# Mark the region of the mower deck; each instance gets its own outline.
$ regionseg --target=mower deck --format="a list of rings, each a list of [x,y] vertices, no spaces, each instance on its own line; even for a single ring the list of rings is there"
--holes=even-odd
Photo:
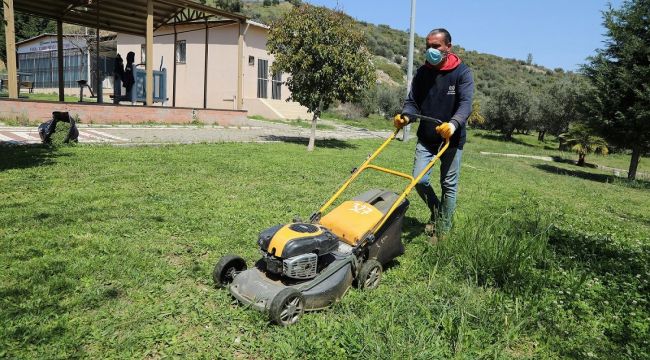
[[[290,283],[281,281],[278,277],[271,277],[257,266],[239,273],[233,280],[229,287],[231,294],[239,301],[261,311],[269,311],[273,298],[284,289],[292,287],[301,292],[304,297],[306,311],[322,309],[331,305],[342,297],[352,284],[353,278],[352,266],[355,260],[355,255],[334,254],[337,258],[321,273],[316,277],[308,281],[302,281]]]

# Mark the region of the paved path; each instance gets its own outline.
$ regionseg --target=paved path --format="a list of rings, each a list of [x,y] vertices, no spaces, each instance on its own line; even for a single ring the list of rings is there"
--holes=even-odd
[[[101,143],[119,145],[133,145],[179,143],[183,144],[219,142],[263,142],[286,141],[306,141],[309,137],[310,129],[285,124],[254,120],[249,120],[248,125],[235,127],[211,126],[184,126],[100,125],[78,124],[80,134],[79,143]],[[344,140],[366,138],[385,138],[390,134],[386,131],[371,131],[321,120],[320,123],[331,125],[336,128],[329,130],[316,130],[317,140],[329,139]],[[36,127],[13,127],[0,125],[0,143],[25,144],[41,143]]]
[[[485,155],[494,155],[498,156],[515,157],[529,158],[546,161],[553,161],[555,160],[551,157],[547,156],[538,156],[528,155],[518,154],[502,153],[498,153],[481,151],[480,154]]]
[[[538,156],[518,154],[502,153],[497,153],[481,151],[480,154],[484,155],[501,156],[509,157],[528,158],[546,161],[557,161],[553,157],[545,156]],[[594,164],[596,168],[612,173],[613,176],[627,178],[628,170],[615,168]],[[650,180],[650,174],[645,173],[637,171],[636,176],[637,179],[645,179]]]

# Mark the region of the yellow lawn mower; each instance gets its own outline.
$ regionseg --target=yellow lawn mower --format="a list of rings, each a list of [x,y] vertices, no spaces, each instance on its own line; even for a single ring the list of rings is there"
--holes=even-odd
[[[272,322],[286,327],[298,321],[304,312],[326,308],[341,298],[354,282],[360,289],[374,289],[379,285],[384,265],[405,252],[401,238],[403,221],[409,202],[406,198],[420,179],[427,173],[446,150],[449,144],[445,142],[436,155],[417,177],[371,164],[371,163],[398,134],[397,128],[360,167],[354,170],[352,174],[326,203],[305,222],[299,221],[272,227],[261,232],[257,242],[263,256],[248,270],[245,260],[235,255],[226,255],[219,260],[213,271],[213,280],[218,287],[226,287],[237,300],[258,310],[268,312]],[[329,212],[327,210],[362,172],[368,168],[410,180],[408,185],[400,195],[389,190],[375,189],[369,190],[341,204]],[[409,117],[441,124],[440,120],[418,115]]]

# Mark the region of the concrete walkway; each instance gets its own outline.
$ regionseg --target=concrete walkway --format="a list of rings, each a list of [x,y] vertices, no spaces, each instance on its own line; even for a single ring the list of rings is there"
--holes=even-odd
[[[212,126],[174,126],[154,125],[150,126],[142,125],[98,125],[78,124],[80,134],[79,143],[98,143],[120,145],[190,144],[195,143],[234,142],[266,142],[285,141],[306,142],[309,137],[310,129],[286,124],[255,120],[250,119],[246,125],[234,127]],[[333,130],[316,130],[316,140],[332,139],[341,140],[371,138],[385,138],[389,135],[389,131],[373,131],[342,125],[322,119],[319,123],[334,126]],[[36,127],[22,127],[4,126],[0,124],[0,143],[23,144],[41,143]]]
[[[522,158],[527,158],[545,161],[558,161],[555,158],[547,156],[539,156],[519,154],[502,153],[498,153],[481,151],[480,154],[483,155],[500,156]],[[620,177],[627,178],[628,170],[609,167],[596,164],[592,164],[595,168],[609,172],[616,177]],[[645,173],[637,171],[636,176],[637,179],[650,180],[650,174]],[[575,164],[575,161],[571,161],[571,163]]]

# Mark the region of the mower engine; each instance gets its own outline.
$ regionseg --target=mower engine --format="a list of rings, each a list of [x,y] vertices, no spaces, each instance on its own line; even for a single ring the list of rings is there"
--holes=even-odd
[[[338,237],[322,226],[306,223],[293,223],[285,225],[278,225],[261,232],[258,241],[265,263],[267,271],[273,274],[280,275],[295,279],[312,279],[318,274],[319,258],[323,260],[325,256],[340,247]]]

